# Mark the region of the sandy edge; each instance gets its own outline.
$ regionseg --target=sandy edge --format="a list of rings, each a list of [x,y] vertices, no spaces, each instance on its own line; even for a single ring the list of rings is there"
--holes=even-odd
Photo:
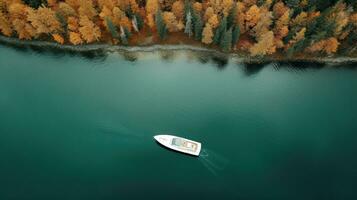
[[[54,42],[42,41],[36,41],[20,40],[16,38],[12,38],[0,35],[0,43],[17,46],[28,46],[44,48],[52,48],[61,50],[65,50],[79,52],[102,51],[115,52],[113,51],[132,52],[142,52],[165,51],[180,51],[184,50],[207,53],[210,53],[216,56],[233,58],[239,62],[249,62],[256,63],[280,61],[286,62],[293,61],[327,63],[352,63],[357,62],[357,57],[322,57],[300,58],[282,58],[268,57],[258,58],[246,56],[239,55],[235,53],[225,53],[212,49],[183,44],[177,45],[161,45],[139,46],[125,46],[105,44],[97,44],[75,45],[62,45]]]

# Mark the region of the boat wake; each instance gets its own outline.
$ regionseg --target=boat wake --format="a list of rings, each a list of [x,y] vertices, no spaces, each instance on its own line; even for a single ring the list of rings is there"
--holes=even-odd
[[[211,150],[205,148],[201,150],[201,153],[199,157],[200,162],[207,168],[209,172],[218,177],[220,172],[224,170],[229,163],[229,160],[227,159],[223,156]]]

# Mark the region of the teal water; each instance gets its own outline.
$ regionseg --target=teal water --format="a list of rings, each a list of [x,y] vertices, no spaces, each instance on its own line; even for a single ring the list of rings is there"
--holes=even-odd
[[[354,68],[328,66],[318,67],[306,63],[299,67],[288,65],[269,64],[264,67],[243,65],[229,59],[228,63],[196,58],[192,54],[179,52],[173,57],[157,53],[140,54],[137,59],[131,57],[130,61],[117,53],[112,53],[95,57],[24,50],[0,46],[0,200],[45,199],[64,199],[68,200],[87,199],[229,199],[276,200],[357,199],[356,187],[357,183],[357,72]],[[182,155],[165,149],[155,143],[152,137],[160,133],[170,133],[203,142],[202,156],[198,158]]]

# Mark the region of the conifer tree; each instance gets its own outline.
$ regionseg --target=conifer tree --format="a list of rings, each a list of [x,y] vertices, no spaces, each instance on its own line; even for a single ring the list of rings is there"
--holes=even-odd
[[[224,32],[223,35],[222,40],[221,38],[220,46],[223,50],[223,51],[227,52],[231,49],[232,41],[232,28],[230,28],[230,29]]]
[[[155,16],[155,20],[158,34],[159,34],[160,39],[164,39],[166,36],[167,31],[166,26],[163,20],[161,11],[159,8]]]
[[[215,34],[213,39],[213,43],[216,44],[220,44],[223,36],[227,29],[227,19],[228,18],[224,17],[221,22],[217,29],[216,28]]]
[[[106,25],[113,38],[118,39],[119,39],[119,33],[117,31],[116,27],[112,21],[109,17],[105,17],[105,19]]]
[[[188,34],[189,36],[190,37],[191,37],[193,33],[192,28],[192,16],[190,11],[189,10],[186,17],[186,21],[184,33]]]
[[[240,29],[239,25],[235,25],[233,28],[232,33],[232,47],[234,47],[238,41],[240,36]]]
[[[194,27],[195,39],[197,40],[201,40],[202,36],[203,27],[203,23],[201,18],[200,15],[196,15],[195,19],[196,18],[194,25]]]

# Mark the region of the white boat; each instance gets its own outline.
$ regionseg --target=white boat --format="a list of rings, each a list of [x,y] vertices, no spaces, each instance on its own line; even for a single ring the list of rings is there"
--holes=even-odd
[[[180,152],[196,156],[199,156],[201,149],[201,143],[183,138],[175,136],[169,135],[158,135],[154,136],[154,138],[155,140],[164,146],[170,149]]]

